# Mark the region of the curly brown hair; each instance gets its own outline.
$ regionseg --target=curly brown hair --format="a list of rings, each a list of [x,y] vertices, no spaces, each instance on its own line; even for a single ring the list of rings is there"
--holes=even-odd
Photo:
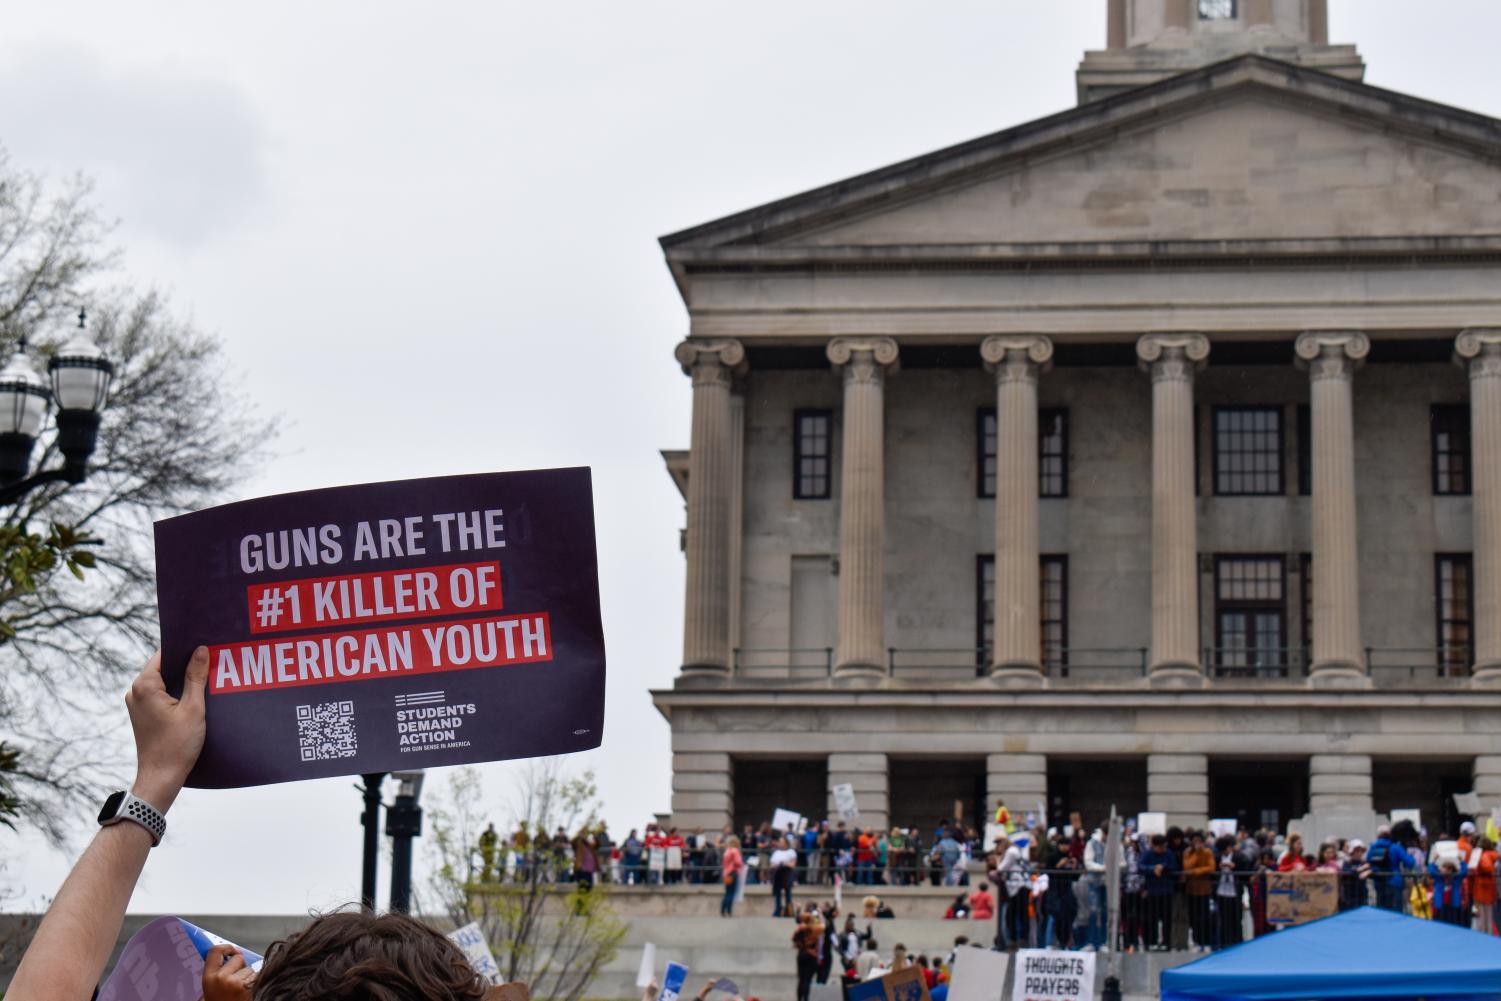
[[[271,944],[253,987],[253,1001],[481,1001],[488,989],[457,945],[426,924],[401,914],[374,915],[356,911],[343,911],[322,915],[300,932]]]

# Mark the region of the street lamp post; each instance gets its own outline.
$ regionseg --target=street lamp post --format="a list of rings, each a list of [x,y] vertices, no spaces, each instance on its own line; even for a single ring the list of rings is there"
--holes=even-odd
[[[95,449],[101,412],[107,400],[113,364],[85,333],[86,312],[80,310],[76,335],[56,352],[49,363],[50,387],[35,370],[27,356],[24,337],[10,362],[0,372],[0,504],[13,504],[37,487],[52,482],[81,483],[87,476],[89,458]],[[27,476],[34,446],[52,402],[57,403],[57,444],[63,456],[63,466]]]
[[[409,913],[411,899],[412,839],[421,834],[422,809],[418,805],[424,773],[420,770],[392,773],[399,784],[395,801],[387,810],[386,833],[392,837],[392,865],[389,909],[396,913]]]
[[[361,901],[363,909],[372,913],[376,906],[378,849],[380,832],[381,787],[385,776],[384,772],[363,774],[363,787],[364,811],[361,816],[361,824],[364,829],[362,867],[362,886]]]

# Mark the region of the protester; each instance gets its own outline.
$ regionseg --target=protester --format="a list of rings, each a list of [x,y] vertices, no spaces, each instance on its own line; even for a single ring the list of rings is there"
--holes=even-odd
[[[1359,839],[1353,839],[1346,844],[1346,857],[1340,868],[1340,882],[1339,907],[1341,911],[1356,909],[1369,904],[1369,888],[1372,869],[1366,858],[1366,846]]]
[[[872,974],[880,967],[881,963],[879,952],[879,943],[872,937],[867,937],[864,942],[863,949],[859,954],[855,962],[857,975],[861,982],[872,978]]]
[[[1235,837],[1228,835],[1218,838],[1215,844],[1218,870],[1213,898],[1215,921],[1213,944],[1215,948],[1224,948],[1241,942],[1243,937],[1242,881],[1237,878],[1242,872],[1243,864],[1250,871],[1244,855],[1236,850]]]
[[[1186,882],[1186,899],[1190,929],[1195,946],[1200,951],[1207,951],[1213,939],[1210,906],[1215,884],[1214,875],[1218,867],[1213,854],[1206,846],[1203,834],[1195,829],[1188,836],[1189,847],[1181,855],[1182,874]]]
[[[722,917],[732,917],[734,902],[739,893],[740,881],[746,868],[740,848],[739,838],[729,836],[721,862],[721,878],[723,889],[720,911]]]
[[[987,883],[981,882],[977,891],[969,896],[969,903],[971,910],[971,917],[978,921],[987,921],[994,920],[995,914],[994,910],[995,904]]]
[[[1498,854],[1495,842],[1488,837],[1479,837],[1477,855],[1471,879],[1471,895],[1477,914],[1476,929],[1484,934],[1496,935],[1498,926],[1497,914],[1498,906],[1498,875],[1501,871],[1501,859]]]
[[[820,934],[813,924],[808,914],[804,913],[798,917],[798,925],[792,937],[792,942],[796,957],[797,989],[797,1001],[808,1001],[814,977],[817,971]]]
[[[1145,927],[1146,931],[1145,947],[1150,950],[1165,951],[1170,947],[1174,905],[1173,897],[1176,884],[1175,876],[1180,867],[1177,857],[1169,850],[1167,838],[1160,833],[1150,837],[1150,847],[1142,853],[1138,865],[1144,879],[1146,903]]]
[[[774,901],[774,917],[792,916],[793,901],[792,892],[796,863],[796,853],[790,846],[787,839],[783,837],[776,842],[776,849],[771,853],[770,860]]]
[[[487,988],[456,945],[427,925],[405,916],[339,912],[314,919],[304,930],[271,945],[260,972],[247,977],[242,953],[230,945],[212,950],[203,989],[216,1001],[252,990],[256,1001],[278,1001],[330,997],[379,997],[393,1001],[481,1001]],[[158,836],[141,824],[127,820],[101,827],[52,901],[4,994],[8,1001],[86,1001],[93,996],[122,928],[125,908]],[[152,655],[125,698],[136,747],[137,771],[130,792],[163,815],[171,810],[203,746],[205,735],[204,691],[209,667],[208,649],[199,646],[187,665],[181,697],[170,697],[162,680],[160,654]]]
[[[1304,856],[1303,843],[1301,836],[1295,833],[1289,836],[1286,851],[1278,862],[1278,872],[1303,872],[1311,869]]]

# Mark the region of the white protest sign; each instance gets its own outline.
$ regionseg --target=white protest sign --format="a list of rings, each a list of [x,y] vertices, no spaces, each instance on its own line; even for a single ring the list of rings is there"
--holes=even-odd
[[[1166,812],[1145,812],[1138,814],[1136,828],[1138,833],[1150,835],[1159,834],[1165,834],[1167,829]]]
[[[666,850],[660,847],[650,848],[648,867],[650,871],[655,873],[660,874],[664,871],[666,864]]]
[[[651,985],[655,978],[655,948],[654,943],[648,942],[643,947],[641,961],[636,980],[637,988],[644,989]]]
[[[786,834],[790,830],[796,830],[804,819],[799,813],[783,808],[777,808],[774,812],[772,823],[773,830],[779,834]]]
[[[683,867],[683,849],[679,846],[667,846],[666,851],[665,869],[670,870],[681,870]]]
[[[1483,808],[1478,793],[1472,792],[1456,793],[1452,796],[1459,813],[1475,816],[1482,813]]]
[[[832,792],[836,810],[840,817],[847,822],[852,821],[859,816],[859,812],[853,785],[848,783],[844,783],[832,786]]]
[[[1012,1001],[1092,1001],[1094,994],[1095,966],[1096,953],[1091,952],[1022,949],[1017,952],[1012,997]]]
[[[957,950],[948,995],[949,1001],[1002,1001],[1004,986],[1009,960],[1009,954],[981,948],[962,947]]]
[[[1404,809],[1393,809],[1389,816],[1390,822],[1394,825],[1404,820],[1410,821],[1415,827],[1421,830],[1422,826],[1421,821],[1421,810],[1414,808],[1406,808]]]
[[[1233,818],[1210,819],[1209,823],[1209,829],[1212,835],[1217,838],[1224,836],[1235,836],[1237,829],[1237,820]]]
[[[483,933],[478,922],[473,922],[449,933],[447,937],[461,948],[474,970],[493,985],[501,983],[501,974],[488,942]]]
[[[988,851],[994,848],[1000,839],[1007,836],[1005,825],[996,823],[986,823],[984,831],[984,849]]]

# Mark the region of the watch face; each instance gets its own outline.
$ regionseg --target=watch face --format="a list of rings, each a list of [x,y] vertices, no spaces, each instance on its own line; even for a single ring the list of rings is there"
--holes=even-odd
[[[1200,20],[1212,20],[1233,19],[1236,15],[1236,0],[1198,0],[1198,9]]]
[[[102,824],[115,817],[126,794],[124,791],[117,791],[110,794],[103,806],[98,817],[98,822]]]

